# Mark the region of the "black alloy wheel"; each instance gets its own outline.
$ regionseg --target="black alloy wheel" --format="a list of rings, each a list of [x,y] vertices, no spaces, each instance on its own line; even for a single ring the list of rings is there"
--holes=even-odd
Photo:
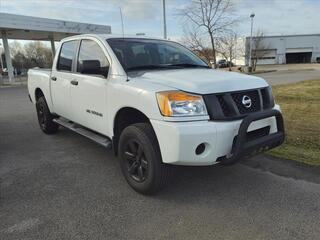
[[[51,114],[46,102],[46,101],[43,95],[37,100],[36,104],[36,108],[38,120],[40,127],[43,132],[47,134],[52,134],[57,132],[59,127],[59,125],[54,122],[53,123],[54,116]]]
[[[122,132],[120,136],[118,148],[120,166],[124,176],[129,185],[137,192],[148,195],[156,193],[166,185],[170,177],[171,169],[168,165],[163,163],[159,146],[155,133],[150,123],[136,123],[125,128]]]
[[[44,129],[45,127],[45,120],[44,109],[43,105],[38,105],[37,110],[38,119],[41,129]]]
[[[149,165],[144,152],[142,144],[137,141],[133,139],[132,139],[127,142],[125,149],[124,155],[127,165],[127,170],[129,174],[132,178],[133,179],[138,182],[142,182],[145,181],[148,175],[148,165]]]

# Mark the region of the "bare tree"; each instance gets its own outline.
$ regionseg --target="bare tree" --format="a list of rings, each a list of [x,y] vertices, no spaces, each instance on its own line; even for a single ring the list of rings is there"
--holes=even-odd
[[[20,51],[20,53],[23,52],[23,48],[20,42],[19,42],[15,40],[14,41],[10,43],[10,52],[12,56],[13,56],[19,53]]]
[[[19,42],[15,41],[10,44],[10,45],[12,57],[12,63],[14,68],[21,69],[26,69],[34,67],[51,67],[52,61],[52,55],[51,51],[46,45],[39,41],[31,42],[22,46]]]
[[[203,31],[209,39],[210,43],[213,53],[213,58],[214,66],[217,67],[216,60],[216,49],[215,40],[218,36],[220,34],[229,30],[230,27],[236,23],[237,19],[233,13],[233,5],[231,0],[193,0],[188,6],[181,10],[180,15],[186,20],[193,25],[197,27],[199,31]]]
[[[21,44],[17,41],[12,41],[14,42],[10,43],[10,51],[12,59],[12,64],[14,68],[19,69],[23,69],[25,64],[27,63],[27,59],[26,59],[24,50]]]
[[[255,71],[256,71],[256,67],[259,59],[261,59],[266,56],[270,52],[269,45],[265,43],[264,39],[264,35],[263,31],[259,30],[258,30],[254,37],[252,39],[252,45],[251,58],[251,62],[252,70]],[[246,41],[246,56],[248,60],[249,58],[248,56],[251,54],[249,53],[250,49],[250,38],[249,41]]]
[[[203,59],[211,66],[211,61],[213,58],[213,53],[212,49],[210,49],[203,39],[203,37],[201,37],[199,33],[195,28],[189,29],[184,28],[184,37],[182,40],[183,43],[200,57]]]
[[[51,50],[47,47],[41,42],[39,41],[34,41],[36,42],[31,42],[25,46],[25,52],[26,56],[29,60],[31,63],[31,65],[41,67],[47,68],[51,66],[52,62],[52,54]]]
[[[241,54],[239,44],[239,38],[236,32],[231,32],[217,39],[217,52],[223,56],[228,62],[229,71],[231,71],[232,63],[237,57]]]

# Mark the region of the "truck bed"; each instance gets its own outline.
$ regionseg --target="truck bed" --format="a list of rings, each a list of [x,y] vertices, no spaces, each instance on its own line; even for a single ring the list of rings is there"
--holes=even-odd
[[[50,85],[51,69],[43,68],[33,68],[28,71],[28,89],[30,97],[33,102],[35,102],[35,93],[37,88],[41,89],[42,92],[47,96],[51,96],[50,91]],[[46,100],[49,101],[49,99]]]

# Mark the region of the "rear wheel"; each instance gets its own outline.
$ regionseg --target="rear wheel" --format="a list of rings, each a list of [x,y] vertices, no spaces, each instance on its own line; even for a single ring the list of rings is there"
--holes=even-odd
[[[50,112],[45,99],[43,95],[42,97],[39,98],[36,103],[36,107],[38,119],[39,124],[42,131],[47,134],[51,134],[56,133],[59,127],[59,125],[54,122],[53,121],[54,117],[53,116]]]
[[[162,162],[159,146],[155,134],[151,125],[147,123],[138,123],[127,127],[123,131],[120,137],[119,146],[119,155],[121,168],[124,176],[130,186],[135,190],[143,194],[153,194],[160,190],[167,182],[169,178],[170,167]]]

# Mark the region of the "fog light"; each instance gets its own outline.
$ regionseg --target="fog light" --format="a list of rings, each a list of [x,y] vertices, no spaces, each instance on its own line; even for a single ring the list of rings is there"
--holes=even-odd
[[[198,155],[202,154],[205,150],[206,147],[204,143],[202,143],[198,145],[195,151],[196,155]]]

